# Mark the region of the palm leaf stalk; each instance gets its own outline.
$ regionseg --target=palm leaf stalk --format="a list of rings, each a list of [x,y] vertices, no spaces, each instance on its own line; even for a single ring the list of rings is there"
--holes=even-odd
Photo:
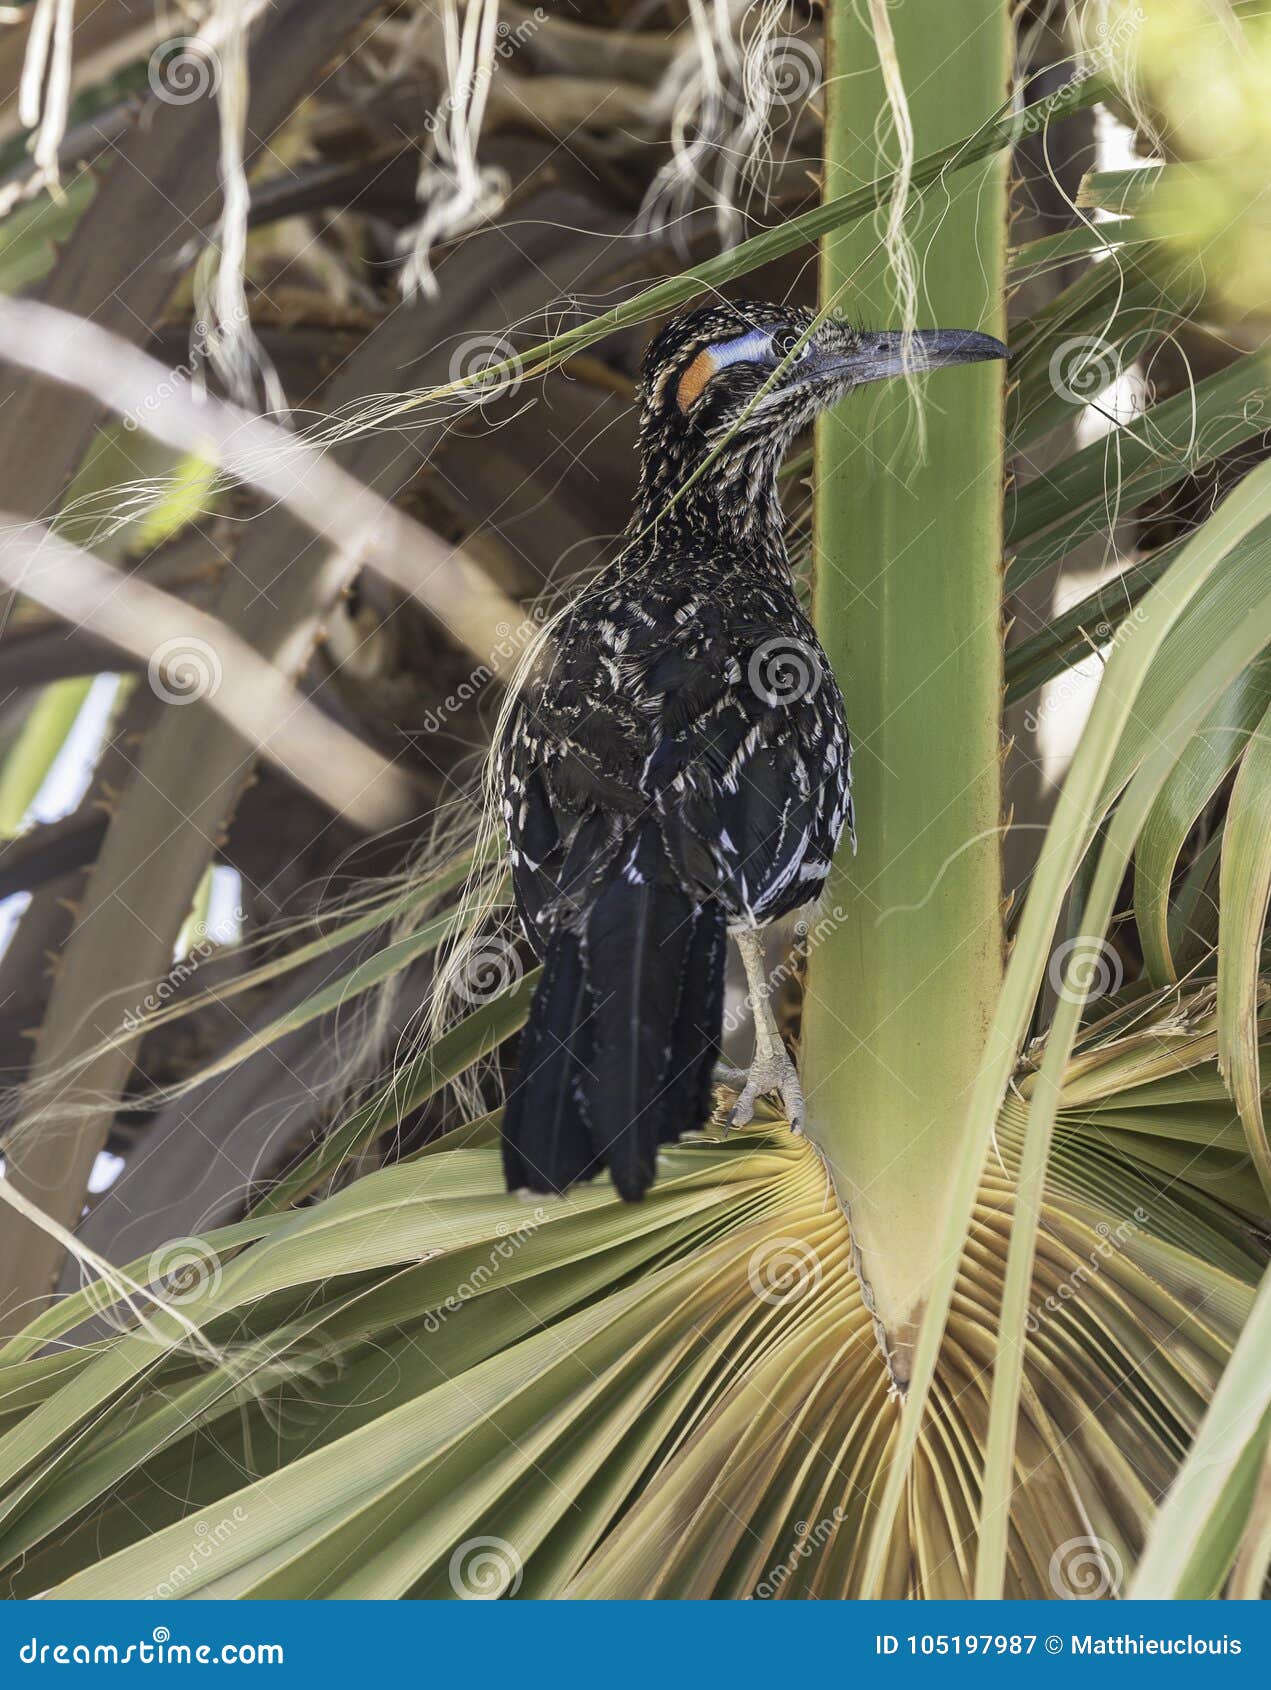
[[[855,862],[840,860],[828,900],[843,917],[814,951],[804,1015],[811,1130],[850,1212],[857,1253],[894,1377],[903,1386],[942,1231],[948,1167],[966,1156],[964,1111],[1002,968],[999,706],[1001,692],[1002,378],[999,368],[958,371],[927,420],[926,460],[916,464],[911,395],[902,389],[839,408],[822,426],[818,443],[814,605],[817,625],[845,691],[854,737],[861,847]],[[915,146],[925,152],[973,125],[1006,85],[1010,19],[998,0],[956,0],[934,16],[910,5],[892,13],[895,66],[907,96]],[[969,171],[913,219],[906,235],[924,255],[923,315],[1001,336],[1007,163],[1000,155]],[[877,133],[891,118],[883,57],[859,7],[832,7],[828,20],[827,192],[844,192],[871,171]],[[823,286],[870,322],[898,323],[915,307],[899,295],[897,269],[869,223],[858,223],[825,239]]]

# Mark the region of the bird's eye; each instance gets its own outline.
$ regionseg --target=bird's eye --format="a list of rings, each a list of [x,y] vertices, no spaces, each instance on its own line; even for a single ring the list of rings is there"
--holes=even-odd
[[[793,328],[781,328],[772,335],[771,350],[778,360],[785,361],[795,349],[801,338],[800,331]],[[794,361],[799,362],[811,353],[811,340],[806,340],[799,348]]]

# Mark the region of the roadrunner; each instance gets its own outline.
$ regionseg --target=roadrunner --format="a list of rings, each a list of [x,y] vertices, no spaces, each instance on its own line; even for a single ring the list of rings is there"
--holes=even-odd
[[[805,1112],[796,1070],[775,1024],[763,975],[760,929],[819,895],[843,831],[851,834],[850,745],[841,692],[792,586],[776,479],[782,455],[796,434],[852,387],[912,369],[1005,357],[1001,343],[972,331],[867,333],[798,308],[741,302],[698,309],[669,324],[650,345],[642,375],[641,472],[636,508],[617,561],[557,622],[512,704],[498,749],[498,771],[518,915],[543,968],[503,1120],[505,1168],[509,1188],[559,1192],[607,1167],[622,1198],[641,1199],[654,1178],[658,1148],[709,1118],[722,1029],[726,934],[735,934],[746,968],[756,1028],[755,1062],[742,1081],[732,1120],[749,1121],[758,1096],[774,1093],[796,1132]]]

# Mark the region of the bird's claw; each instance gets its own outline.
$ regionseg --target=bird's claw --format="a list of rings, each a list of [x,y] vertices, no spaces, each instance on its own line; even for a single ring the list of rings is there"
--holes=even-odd
[[[779,1099],[794,1134],[801,1134],[804,1126],[805,1105],[796,1065],[784,1049],[774,1055],[756,1057],[748,1072],[728,1069],[717,1070],[717,1078],[730,1085],[735,1081],[742,1082],[738,1099],[728,1117],[728,1126],[744,1126],[753,1119],[755,1104],[759,1097],[771,1094]]]

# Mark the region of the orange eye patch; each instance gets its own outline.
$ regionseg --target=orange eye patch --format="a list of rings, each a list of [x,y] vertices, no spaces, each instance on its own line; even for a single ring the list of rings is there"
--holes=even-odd
[[[711,350],[707,348],[702,350],[688,367],[681,378],[676,391],[676,402],[681,413],[685,413],[701,393],[718,367]]]

